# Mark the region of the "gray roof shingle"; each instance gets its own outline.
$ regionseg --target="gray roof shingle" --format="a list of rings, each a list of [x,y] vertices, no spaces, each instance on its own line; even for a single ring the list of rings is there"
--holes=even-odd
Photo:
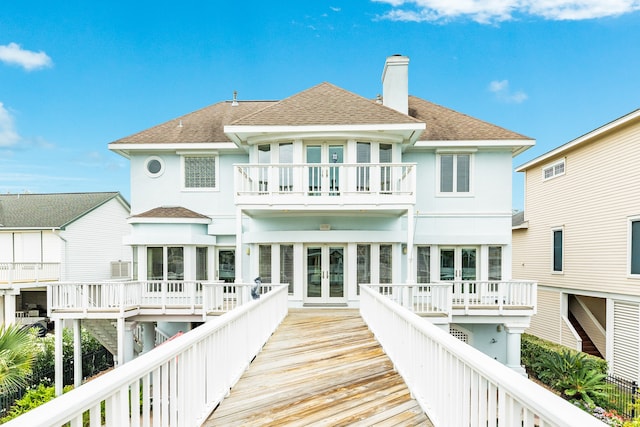
[[[0,194],[0,229],[5,228],[63,228],[69,224],[110,200],[116,197],[120,197],[123,203],[127,204],[118,192],[95,192],[91,193],[62,193],[40,194]]]
[[[158,207],[133,216],[133,218],[187,218],[206,219],[210,218],[186,208],[177,206],[175,207]]]
[[[413,96],[409,96],[409,116],[329,83],[324,82],[280,101],[239,101],[235,107],[231,101],[220,102],[115,141],[114,149],[119,144],[165,144],[227,142],[231,141],[224,132],[224,125],[245,126],[277,126],[401,124],[426,123],[426,129],[419,138],[426,141],[459,140],[530,140],[531,138]]]

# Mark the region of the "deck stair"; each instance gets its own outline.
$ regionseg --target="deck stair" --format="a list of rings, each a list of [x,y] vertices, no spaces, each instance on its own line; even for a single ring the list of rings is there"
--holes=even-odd
[[[289,313],[236,385],[203,425],[205,427],[221,425],[230,426],[260,425],[305,426],[349,425],[354,426],[391,425],[434,426],[409,392],[406,385],[356,310],[344,309],[289,309]]]
[[[571,312],[568,317],[571,324],[574,328],[580,337],[582,341],[582,352],[601,358],[603,358],[602,354],[598,350],[593,342],[576,318]]]
[[[117,358],[118,340],[116,322],[112,319],[86,319],[82,321],[83,327],[115,357],[113,358]],[[142,351],[142,345],[136,340],[134,340],[134,352],[139,353]]]

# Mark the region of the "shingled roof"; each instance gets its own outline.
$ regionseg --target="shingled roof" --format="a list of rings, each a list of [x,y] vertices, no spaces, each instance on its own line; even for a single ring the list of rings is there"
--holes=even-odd
[[[207,216],[200,214],[189,209],[182,207],[176,206],[174,207],[158,207],[133,216],[133,218],[183,218],[206,219],[210,219]]]
[[[421,136],[421,140],[429,141],[466,140],[506,140],[531,139],[531,138],[475,118],[414,96],[409,96],[409,115],[421,121],[426,123],[426,129]]]
[[[235,105],[230,101],[225,101],[201,109],[113,142],[113,144],[151,144],[196,143],[219,142],[232,142],[224,133],[224,126],[242,117],[246,116],[277,102],[275,101],[245,101],[239,102]]]
[[[127,203],[118,192],[100,192],[96,193],[62,193],[40,194],[0,194],[0,228],[56,228],[61,229],[112,199],[118,197],[129,207]]]
[[[324,82],[267,107],[261,110],[232,122],[232,126],[297,126],[320,125],[348,125],[421,123],[421,122],[397,111],[326,82]]]
[[[231,142],[224,130],[225,125],[240,126],[279,126],[409,124],[426,123],[426,129],[418,139],[425,141],[486,140],[531,140],[531,138],[444,107],[414,96],[409,96],[409,116],[329,83],[325,82],[279,101],[239,101],[235,103],[230,101],[220,102],[115,141],[113,148],[120,144],[169,144],[192,143]]]

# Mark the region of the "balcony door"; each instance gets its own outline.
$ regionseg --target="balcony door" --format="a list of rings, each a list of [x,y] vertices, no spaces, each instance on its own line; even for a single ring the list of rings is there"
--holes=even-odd
[[[475,247],[452,247],[450,248],[440,248],[440,281],[453,281],[453,294],[454,302],[463,298],[463,294],[469,292],[476,293],[476,286],[475,282],[478,276],[478,262],[477,255],[479,250]],[[459,283],[461,282],[473,282],[471,283]]]
[[[341,165],[344,161],[344,144],[340,143],[334,143],[321,142],[317,143],[308,143],[305,147],[305,160],[308,170],[308,195],[339,195],[340,191],[340,179]]]
[[[305,247],[305,274],[304,303],[321,304],[346,303],[345,280],[345,246],[337,244],[312,244]]]

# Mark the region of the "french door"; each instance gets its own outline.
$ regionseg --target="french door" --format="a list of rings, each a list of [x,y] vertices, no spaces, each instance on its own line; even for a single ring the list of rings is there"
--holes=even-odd
[[[477,255],[479,250],[475,247],[453,247],[447,248],[445,247],[440,249],[440,281],[453,281],[453,295],[454,301],[463,299],[464,293],[476,293],[476,286],[475,282],[478,276],[478,262]]]
[[[305,247],[305,274],[304,303],[310,303],[329,304],[346,302],[345,281],[345,246],[333,244],[313,244]]]
[[[340,191],[340,179],[341,165],[344,161],[344,145],[340,143],[310,143],[305,146],[305,154],[308,171],[308,195],[339,195]]]
[[[226,283],[235,283],[235,249],[228,248],[230,249],[219,248],[217,251],[217,279],[225,282]]]

